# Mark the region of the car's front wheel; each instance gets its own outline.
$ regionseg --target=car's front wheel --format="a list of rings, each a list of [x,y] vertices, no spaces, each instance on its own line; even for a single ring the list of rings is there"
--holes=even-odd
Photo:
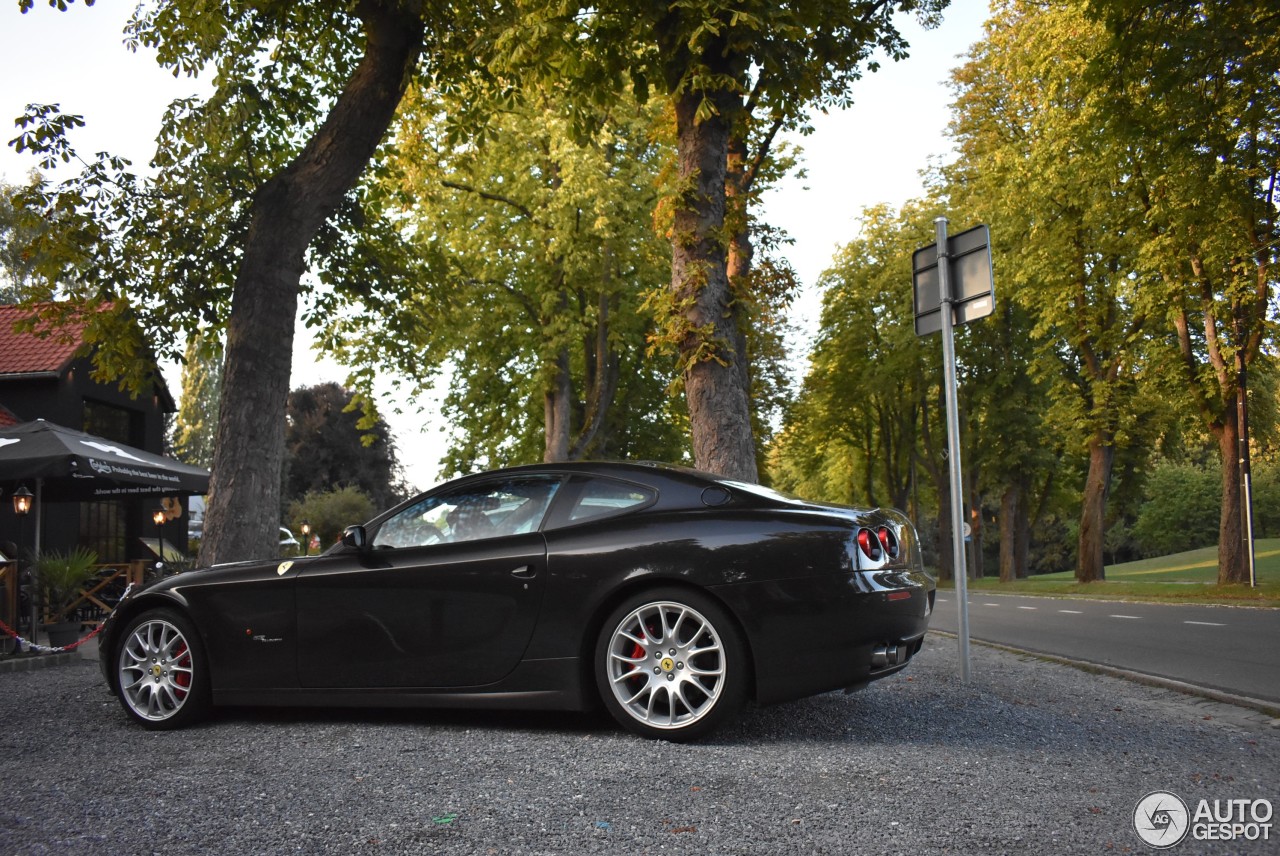
[[[178,612],[168,609],[157,609],[140,614],[127,625],[116,651],[115,672],[117,692],[123,707],[131,717],[146,727],[154,729],[178,728],[196,721],[207,712],[211,696],[208,671],[198,635],[189,620]]]
[[[619,605],[606,619],[596,648],[595,661],[597,683],[605,706],[620,724],[644,736],[672,740],[696,739],[737,713],[745,699],[747,687],[747,658],[744,644],[733,621],[719,604],[698,592],[680,589],[658,589],[636,594]]]

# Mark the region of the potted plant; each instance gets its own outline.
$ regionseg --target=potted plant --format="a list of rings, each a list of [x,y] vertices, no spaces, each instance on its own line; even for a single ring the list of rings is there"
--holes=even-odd
[[[97,574],[97,553],[80,547],[66,553],[53,552],[40,555],[35,562],[40,593],[44,604],[53,622],[44,626],[51,646],[62,647],[74,642],[79,638],[80,622],[69,620],[67,613],[79,597],[83,586]]]

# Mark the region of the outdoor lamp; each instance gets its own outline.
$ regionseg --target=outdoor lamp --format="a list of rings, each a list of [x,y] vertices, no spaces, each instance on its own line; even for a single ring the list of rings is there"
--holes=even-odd
[[[23,485],[16,490],[13,496],[13,506],[15,514],[22,516],[27,515],[30,511],[32,506],[33,496],[29,490]]]
[[[164,552],[164,543],[163,539],[166,514],[163,508],[159,508],[153,512],[152,519],[157,527],[157,547],[156,551],[161,560],[157,563],[157,568],[162,568],[165,557]]]
[[[304,537],[304,555],[309,556],[310,537],[311,527],[309,523],[305,519],[301,524],[301,531]]]

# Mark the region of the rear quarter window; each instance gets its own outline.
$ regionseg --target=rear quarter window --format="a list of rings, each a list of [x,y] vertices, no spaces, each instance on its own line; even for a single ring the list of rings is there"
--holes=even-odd
[[[581,488],[567,516],[568,523],[572,524],[612,516],[650,504],[655,498],[656,494],[650,489],[640,486],[598,477],[589,479]]]

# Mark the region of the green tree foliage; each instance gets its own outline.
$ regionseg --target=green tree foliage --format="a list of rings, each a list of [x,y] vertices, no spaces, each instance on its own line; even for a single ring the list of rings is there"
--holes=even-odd
[[[825,289],[821,333],[812,358],[812,367],[770,458],[771,469],[778,484],[796,492],[860,505],[914,506],[922,483],[926,503],[939,502],[935,548],[942,573],[951,575],[949,485],[939,339],[916,336],[909,280],[913,251],[933,241],[939,200],[910,203],[898,212],[884,205],[864,211],[861,237],[843,247],[819,284]],[[1001,539],[1009,554],[1002,557],[1002,575],[1026,575],[1031,530],[1043,512],[1057,463],[1053,441],[1041,417],[1046,389],[1027,370],[1031,355],[1027,320],[1018,308],[1006,305],[998,316],[958,330],[957,340],[961,401],[961,436],[967,504],[978,511],[992,504],[1003,507]],[[976,543],[982,543],[982,515],[972,518]],[[969,570],[981,574],[981,552],[974,552]],[[934,516],[915,506],[911,514],[921,520]]]
[[[1221,514],[1219,520],[1219,582],[1245,582],[1248,572],[1240,536],[1242,515],[1238,459],[1242,450],[1239,411],[1246,372],[1275,373],[1276,259],[1280,251],[1280,223],[1275,195],[1280,172],[1280,63],[1280,6],[1273,0],[1212,0],[1200,3],[1093,0],[1089,5],[1105,23],[1109,39],[1100,48],[1094,64],[1108,82],[1111,112],[1105,127],[1133,152],[1129,172],[1141,192],[1142,228],[1133,232],[1140,254],[1136,269],[1147,285],[1142,310],[1161,324],[1169,368],[1181,385],[1183,399],[1194,407],[1219,446],[1221,464]]]
[[[697,466],[752,481],[756,475],[745,353],[728,271],[729,241],[742,224],[726,226],[730,141],[736,133],[745,139],[744,109],[750,98],[772,117],[798,116],[812,105],[842,102],[876,47],[896,58],[905,54],[906,45],[893,23],[895,11],[914,11],[931,21],[944,2],[858,2],[819,0],[782,4],[763,2],[730,5],[714,0],[693,0],[672,5],[614,0],[599,5],[528,4],[525,27],[512,31],[504,44],[511,66],[529,74],[563,76],[583,84],[589,99],[619,92],[628,79],[642,99],[651,87],[668,101],[675,117],[677,158],[675,186],[669,201],[673,263],[670,290],[661,310],[666,329],[662,341],[677,352],[690,419]]]
[[[1276,220],[1278,45],[1275,2],[1141,3],[1124,0],[1011,0],[995,4],[987,35],[956,75],[953,132],[962,152],[957,165],[943,171],[936,186],[950,215],[991,224],[1000,318],[959,332],[966,493],[974,509],[999,505],[1002,579],[1037,555],[1047,567],[1064,560],[1003,531],[1010,520],[1019,533],[1071,529],[1078,533],[1077,576],[1099,578],[1104,555],[1131,548],[1172,549],[1171,532],[1202,542],[1219,506],[1220,581],[1240,565],[1237,407],[1240,369],[1248,368],[1256,449],[1269,450],[1275,419]],[[840,372],[837,352],[851,362],[875,360],[881,348],[859,306],[876,306],[873,280],[889,240],[878,230],[919,230],[919,225],[885,219],[866,231],[834,268],[815,365],[772,458],[781,482],[830,495],[875,499],[883,487],[859,461],[887,458],[885,432],[903,432],[858,415],[876,407],[877,381]],[[1158,497],[1173,472],[1185,476],[1206,438],[1224,460],[1221,497],[1206,496],[1203,469],[1181,499]],[[1255,519],[1263,532],[1270,512],[1266,464],[1255,478]],[[930,418],[918,421],[918,466],[932,472]],[[1078,527],[1063,527],[1057,507],[1074,496],[1080,507]],[[1171,460],[1143,491],[1153,451]],[[837,426],[819,403],[847,399],[829,410],[845,418]],[[837,288],[858,296],[841,305]],[[843,322],[862,334],[861,340],[838,328]],[[892,360],[871,364],[894,373]]]
[[[28,249],[33,241],[35,227],[26,210],[14,200],[22,188],[7,184],[0,184],[0,304],[16,303],[20,300],[23,293],[29,290],[36,266]]]
[[[222,369],[222,348],[216,339],[203,332],[191,337],[187,345],[182,371],[182,390],[174,425],[172,445],[175,455],[186,463],[207,468],[212,466],[214,458],[214,442],[221,391]]]
[[[353,189],[377,147],[427,43],[424,21],[431,20],[431,54],[471,62],[468,51],[443,51],[442,41],[453,38],[454,8],[423,3],[375,0],[354,5],[323,0],[304,2],[232,2],[215,6],[182,0],[140,6],[127,28],[127,44],[154,48],[160,63],[177,74],[211,73],[215,89],[209,100],[185,99],[174,102],[163,121],[151,178],[138,178],[125,160],[104,155],[85,163],[81,174],[58,185],[40,182],[24,195],[23,205],[63,225],[38,255],[46,269],[73,266],[85,277],[45,313],[74,312],[76,304],[112,305],[116,311],[96,314],[85,336],[93,343],[100,373],[142,387],[151,378],[139,377],[137,356],[148,343],[163,357],[172,355],[183,333],[225,324],[225,371],[203,560],[225,561],[274,551],[274,510],[278,508],[284,421],[295,317],[306,267],[336,267],[351,255],[335,252],[332,233],[353,233],[362,213]],[[45,164],[79,159],[67,135],[84,121],[51,105],[31,105],[14,147],[35,152]],[[124,335],[123,317],[141,321],[136,337]],[[33,0],[18,0],[25,12]]]
[[[404,498],[394,442],[389,428],[375,413],[371,422],[361,415],[361,403],[354,394],[335,383],[322,384],[294,389],[289,395],[286,412],[284,484],[282,494],[286,503],[301,502],[306,495],[328,492],[340,487],[353,487],[380,509],[387,508]]]
[[[401,224],[420,263],[412,282],[392,291],[371,283],[361,312],[336,313],[324,341],[345,363],[359,367],[354,380],[364,390],[387,371],[413,380],[419,393],[446,367],[453,381],[441,414],[453,433],[445,471],[464,472],[480,467],[598,457],[684,458],[687,443],[669,403],[670,363],[646,355],[655,324],[643,303],[668,275],[671,255],[645,213],[653,209],[661,169],[669,156],[652,109],[625,98],[589,115],[573,112],[549,90],[477,104],[471,88],[465,105],[446,93],[416,90],[407,101],[397,133],[397,151],[387,160],[381,191],[402,203]],[[465,135],[457,133],[456,116],[464,110],[473,123]]]
[[[1254,522],[1255,536],[1259,538],[1280,538],[1280,461],[1267,459],[1254,467],[1252,481]]]
[[[786,321],[789,308],[801,288],[798,279],[783,253],[791,238],[761,219],[762,194],[786,173],[804,174],[790,146],[775,143],[780,130],[809,132],[803,112],[770,109],[763,101],[767,91],[761,76],[737,113],[728,141],[725,183],[725,228],[727,239],[726,270],[736,326],[731,344],[735,354],[743,355],[734,361],[750,403],[752,437],[756,445],[756,472],[765,473],[765,456],[784,406],[793,394],[785,341],[790,329]]]
[[[999,576],[1004,582],[1030,574],[1031,537],[1046,513],[1057,511],[1055,484],[1062,476],[1063,444],[1047,414],[1050,410],[1050,386],[1034,368],[1038,350],[1030,314],[1023,305],[1002,298],[993,317],[962,328],[957,343],[960,379],[963,383],[962,428],[966,444],[964,462],[970,524],[975,548],[971,557],[976,575],[984,575],[983,543],[999,540]],[[998,537],[986,536],[985,523],[988,511],[996,513]],[[930,469],[946,467],[939,454],[929,458]]]
[[[1091,75],[1091,61],[1106,33],[1069,3],[1008,0],[995,6],[986,38],[954,77],[957,94],[952,130],[962,154],[950,179],[978,216],[990,223],[997,238],[1003,291],[1028,312],[1040,349],[1035,367],[1051,393],[1049,420],[1089,461],[1082,502],[1077,578],[1086,582],[1103,577],[1106,507],[1117,449],[1136,448],[1155,405],[1141,381],[1148,375],[1148,306],[1140,298],[1141,279],[1135,276],[1139,253],[1132,236],[1141,229],[1140,190],[1131,179],[1134,163],[1125,141],[1105,129],[1112,102]]]
[[[1218,474],[1197,464],[1163,461],[1153,467],[1146,483],[1145,497],[1131,534],[1143,556],[1158,556],[1217,544],[1221,496]]]
[[[739,306],[740,346],[749,359],[742,364],[748,372],[747,384],[751,405],[752,433],[756,441],[758,474],[767,481],[767,457],[777,425],[781,423],[786,407],[795,397],[791,355],[786,339],[796,331],[788,319],[790,309],[801,288],[798,276],[785,257],[785,247],[792,242],[786,235],[753,217],[747,227],[749,242],[735,238],[736,251],[731,248],[729,269],[736,302]]]
[[[821,330],[799,400],[793,405],[772,457],[776,484],[797,493],[847,503],[906,506],[923,436],[931,430],[924,423],[940,384],[940,361],[936,340],[922,341],[915,336],[910,291],[902,286],[913,249],[925,242],[932,227],[930,210],[916,206],[899,213],[883,206],[863,212],[862,236],[842,247],[818,284],[824,291]],[[940,423],[931,427],[941,437]]]
[[[318,539],[322,551],[338,541],[347,526],[363,523],[373,517],[378,510],[371,498],[352,484],[331,489],[311,491],[289,504],[285,517],[289,521],[291,531],[301,539],[302,522],[308,523],[314,536]]]

